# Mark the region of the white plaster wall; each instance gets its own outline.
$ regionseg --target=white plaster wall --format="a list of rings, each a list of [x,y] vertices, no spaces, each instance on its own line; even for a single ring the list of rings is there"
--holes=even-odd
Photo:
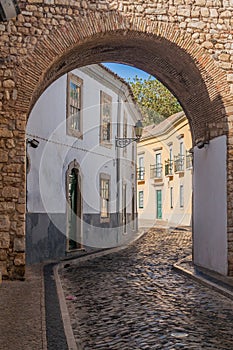
[[[78,139],[72,136],[66,135],[66,93],[67,75],[63,76],[51,85],[41,96],[34,107],[29,118],[27,126],[27,133],[35,136],[40,142],[39,147],[35,150],[28,145],[28,153],[30,157],[31,163],[30,171],[27,177],[27,189],[28,193],[27,202],[27,208],[29,212],[40,213],[46,212],[53,213],[66,213],[65,176],[69,163],[75,159],[80,165],[82,178],[83,200],[83,213],[99,213],[100,206],[99,187],[99,174],[102,172],[111,175],[111,195],[110,212],[116,212],[116,161],[115,136],[117,132],[117,104],[118,94],[89,76],[80,70],[72,71],[83,80],[83,139]],[[113,139],[111,148],[104,147],[99,145],[100,102],[100,90],[104,91],[112,97],[112,135]],[[130,147],[127,154],[129,162],[121,167],[122,171],[122,177],[132,184],[131,174],[133,170],[130,166],[132,158],[132,153]],[[126,105],[129,123],[134,125],[136,116],[130,117],[130,111]],[[129,186],[127,195],[131,197],[131,186]],[[52,140],[54,142],[48,142],[40,138]],[[129,127],[129,137],[131,132]],[[128,205],[131,206],[131,200]],[[121,118],[123,121],[123,114]]]
[[[226,144],[226,137],[222,136],[212,140],[206,148],[200,149],[194,148],[194,174],[193,178],[194,192],[194,198],[193,219],[194,223],[193,234],[194,263],[203,267],[213,270],[222,274],[226,275],[228,267],[227,264],[227,192],[226,155],[227,151]]]

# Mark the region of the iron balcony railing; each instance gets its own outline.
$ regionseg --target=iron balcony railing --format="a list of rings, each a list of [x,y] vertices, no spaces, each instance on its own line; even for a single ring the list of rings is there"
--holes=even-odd
[[[173,175],[173,162],[172,160],[168,160],[166,161],[165,162],[165,176],[168,176]]]
[[[150,178],[154,178],[152,179],[158,178],[162,178],[163,173],[162,168],[163,168],[162,164],[158,163],[160,164],[150,165]]]
[[[192,153],[191,153],[187,151],[186,154],[186,169],[188,169],[192,168],[192,163],[193,157]]]
[[[179,155],[174,157],[174,168],[175,172],[183,172],[184,170],[185,159],[184,155],[180,155],[179,153]]]
[[[138,167],[137,170],[137,179],[140,180],[144,180],[145,174],[145,168],[143,167]]]

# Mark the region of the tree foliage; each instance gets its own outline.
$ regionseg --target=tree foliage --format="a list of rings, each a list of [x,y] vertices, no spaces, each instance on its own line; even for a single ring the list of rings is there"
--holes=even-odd
[[[132,79],[128,80],[135,98],[140,108],[143,115],[143,121],[144,125],[157,124],[159,123],[169,116],[182,110],[181,106],[177,100],[165,86],[156,79],[150,76],[148,79],[143,79],[136,76]]]

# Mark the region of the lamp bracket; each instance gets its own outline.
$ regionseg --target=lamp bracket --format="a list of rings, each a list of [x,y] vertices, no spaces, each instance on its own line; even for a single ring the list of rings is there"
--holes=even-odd
[[[121,138],[115,137],[115,146],[121,148],[127,147],[130,144],[135,141],[138,142],[140,138],[139,137],[133,138]]]

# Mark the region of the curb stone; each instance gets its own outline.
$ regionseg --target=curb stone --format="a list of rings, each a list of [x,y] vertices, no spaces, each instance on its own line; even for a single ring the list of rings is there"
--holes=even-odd
[[[77,263],[100,257],[123,250],[127,248],[132,244],[143,236],[147,231],[143,231],[138,233],[137,237],[134,238],[128,245],[124,245],[119,247],[112,248],[94,253],[89,253],[85,255],[75,258],[71,258],[61,262],[54,266],[53,271],[57,290],[57,294],[60,306],[60,309],[62,317],[64,329],[67,341],[68,349],[71,350],[83,350],[83,348],[81,340],[77,341],[74,336],[72,328],[69,314],[66,303],[64,292],[62,286],[61,280],[59,274],[59,270],[63,269],[68,261],[70,265],[74,265]]]
[[[46,322],[46,314],[45,307],[46,309],[45,302],[45,292],[44,275],[43,270],[44,266],[42,264],[41,269],[41,277],[42,275],[41,282],[41,291],[42,289],[41,296],[41,314],[42,312],[41,320],[42,338],[42,348],[43,350],[47,350],[47,339]]]
[[[61,264],[57,264],[59,265],[54,266],[53,271],[56,285],[58,298],[60,306],[60,309],[62,317],[64,329],[68,347],[69,350],[82,350],[82,347],[77,344],[76,343],[73,333],[72,329],[69,315],[65,299],[65,296],[63,291],[61,282],[58,271],[60,267],[58,266]]]
[[[173,265],[173,269],[182,274],[189,277],[190,278],[213,290],[214,290],[219,293],[232,300],[233,300],[233,292],[222,286],[216,283],[212,281],[208,280],[208,275],[206,275],[206,278],[202,276],[205,276],[205,274],[199,275],[200,274],[196,274],[184,267],[180,266],[180,264],[186,260],[184,259],[181,260]]]

